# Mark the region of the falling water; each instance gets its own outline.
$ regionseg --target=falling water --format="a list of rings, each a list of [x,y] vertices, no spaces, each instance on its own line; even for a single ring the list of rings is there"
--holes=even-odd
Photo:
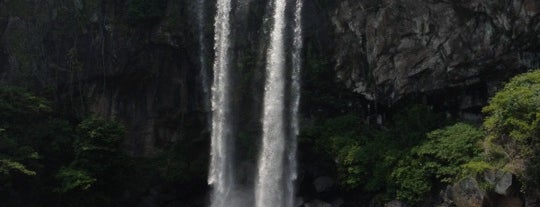
[[[207,110],[210,108],[209,98],[210,99],[209,85],[208,70],[206,62],[206,52],[207,48],[205,38],[206,15],[205,8],[206,0],[197,0],[196,10],[197,14],[198,32],[199,54],[200,76],[201,83],[203,91],[203,99],[204,109]]]
[[[301,84],[300,86],[302,60],[301,53],[303,45],[302,24],[302,16],[303,0],[296,0],[296,6],[294,14],[293,46],[292,57],[291,93],[290,114],[291,122],[290,133],[288,161],[289,162],[288,171],[286,175],[287,188],[286,191],[286,207],[293,207],[295,199],[294,198],[295,192],[294,183],[297,178],[297,160],[296,156],[297,152],[297,137],[299,133],[299,124],[298,115],[301,91]]]
[[[284,196],[286,187],[284,176],[286,137],[284,122],[285,90],[285,57],[284,38],[285,22],[286,0],[274,0],[273,27],[270,34],[270,44],[267,55],[266,76],[264,100],[262,146],[258,166],[258,175],[256,183],[255,196],[256,207],[266,207],[285,206]]]
[[[210,168],[208,182],[213,188],[211,199],[211,207],[229,207],[230,197],[235,186],[233,171],[233,147],[230,111],[230,70],[229,72],[230,27],[231,0],[217,0],[217,12],[214,25],[215,29],[215,44],[214,81],[212,87],[212,98],[211,96],[212,109],[211,155]]]
[[[294,10],[294,20],[291,56],[286,56],[286,26],[287,0],[273,0],[272,23],[269,46],[267,53],[266,75],[262,121],[262,145],[259,159],[255,184],[255,207],[294,207],[294,182],[297,178],[297,163],[296,159],[298,127],[298,111],[300,99],[300,84],[302,37],[302,0],[296,0],[296,6]],[[211,199],[211,207],[239,207],[237,201],[244,197],[238,195],[234,172],[232,125],[231,110],[231,92],[230,57],[231,43],[230,30],[231,0],[217,0],[217,12],[215,20],[215,48],[214,78],[211,92],[212,119],[211,148],[211,161],[208,182],[213,188]],[[199,38],[201,58],[201,71],[204,72],[205,53],[204,38],[204,0],[198,0],[200,10],[198,14],[199,28],[201,33]],[[287,71],[286,60],[290,58],[292,69]]]

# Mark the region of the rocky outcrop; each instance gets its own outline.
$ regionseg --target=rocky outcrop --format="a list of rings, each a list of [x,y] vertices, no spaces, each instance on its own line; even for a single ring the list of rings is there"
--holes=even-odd
[[[515,175],[511,173],[499,170],[486,170],[483,175],[483,179],[479,180],[472,177],[467,177],[448,187],[441,195],[443,202],[440,206],[444,206],[471,207],[475,206],[482,207],[484,206],[495,207],[503,206],[508,207],[520,207],[527,203],[527,199],[523,200],[520,191],[519,193],[520,187],[519,181],[515,179]],[[483,188],[480,187],[482,184]]]
[[[465,178],[454,185],[451,189],[451,198],[454,203],[457,207],[483,207],[486,197],[484,192],[479,186],[478,182],[473,178],[467,177],[469,178]]]
[[[514,193],[516,186],[516,181],[512,173],[498,170],[489,170],[484,173],[484,178],[486,182],[493,186],[495,186],[494,188],[494,192],[500,195],[507,196],[508,196]]]
[[[339,2],[331,15],[335,43],[334,60],[338,78],[353,90],[373,99],[394,101],[410,93],[422,93],[451,88],[483,87],[483,93],[492,93],[494,87],[504,80],[522,71],[532,68],[540,67],[540,52],[537,48],[540,44],[540,2],[532,0],[514,0],[494,1],[484,0],[462,1],[403,0],[393,1],[368,1],[345,0]]]

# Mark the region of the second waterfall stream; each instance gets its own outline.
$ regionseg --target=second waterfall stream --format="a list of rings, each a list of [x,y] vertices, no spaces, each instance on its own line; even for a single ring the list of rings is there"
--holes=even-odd
[[[265,59],[264,73],[265,77],[262,101],[260,143],[256,169],[253,173],[254,183],[248,192],[249,196],[239,196],[239,187],[235,154],[234,115],[233,86],[233,76],[232,72],[233,62],[233,33],[231,28],[233,20],[234,7],[241,3],[230,0],[217,0],[214,27],[214,49],[213,80],[211,94],[212,121],[211,126],[211,155],[208,182],[212,189],[210,200],[210,207],[249,207],[237,201],[250,196],[254,207],[293,207],[295,202],[295,195],[294,183],[297,177],[297,154],[298,115],[300,99],[300,84],[302,37],[302,0],[270,0],[269,21],[269,34]]]

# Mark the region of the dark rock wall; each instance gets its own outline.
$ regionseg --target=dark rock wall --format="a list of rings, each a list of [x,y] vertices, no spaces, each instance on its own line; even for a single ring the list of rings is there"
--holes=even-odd
[[[369,98],[393,102],[408,94],[420,92],[427,92],[451,88],[483,87],[488,90],[517,73],[538,67],[540,31],[540,2],[533,0],[514,0],[492,1],[486,0],[464,1],[403,0],[399,1],[345,1],[337,3],[336,8],[330,12],[335,43],[334,53],[335,69],[338,73],[337,77],[354,91],[364,94]]]
[[[0,0],[0,83],[18,85],[42,91],[77,113],[92,112],[121,119],[130,129],[125,144],[127,151],[136,156],[152,156],[179,140],[196,147],[201,155],[206,153],[208,131],[206,126],[208,114],[203,98],[199,69],[195,1],[164,1],[164,9],[159,17],[143,21],[134,21],[129,9],[131,0],[100,1],[96,0]],[[335,75],[326,77],[347,86],[346,93],[355,92],[357,96],[350,99],[362,98],[387,105],[416,94],[427,94],[426,100],[439,104],[442,109],[455,107],[463,111],[472,110],[471,114],[461,114],[462,117],[473,116],[500,84],[515,74],[540,66],[540,2],[533,0],[482,0],[464,1],[406,0],[390,1],[368,0],[343,0],[337,1],[305,0],[305,46],[330,59],[331,65],[327,69]],[[264,75],[265,27],[269,23],[262,20],[268,8],[267,1],[236,1],[233,24],[234,43],[235,97],[241,117],[238,121],[248,135],[255,137],[259,126],[260,99],[253,94],[261,94]],[[208,47],[207,64],[211,69],[214,1],[208,1],[207,7],[209,23],[205,29]],[[311,110],[310,103],[303,103],[303,108]]]
[[[120,0],[116,1],[78,0],[71,1],[59,0],[46,1],[40,0],[30,1],[6,0],[0,2],[0,80],[2,84],[12,84],[42,91],[55,98],[62,106],[81,113],[89,112],[118,118],[127,124],[129,131],[125,144],[127,151],[134,156],[151,156],[179,140],[191,140],[202,149],[206,148],[206,140],[202,138],[205,133],[205,115],[198,63],[197,41],[194,8],[195,1],[164,1],[164,9],[159,17],[141,21],[132,21],[138,17],[130,13],[130,1]]]

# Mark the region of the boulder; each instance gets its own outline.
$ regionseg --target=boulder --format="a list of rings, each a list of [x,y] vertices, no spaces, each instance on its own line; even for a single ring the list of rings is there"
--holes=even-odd
[[[463,179],[454,185],[451,190],[451,198],[454,203],[457,207],[482,207],[485,199],[485,194],[481,188],[480,188],[478,183],[473,177],[468,177]]]
[[[514,183],[513,174],[509,172],[505,172],[500,170],[489,170],[484,173],[484,180],[490,184],[495,186],[494,190],[497,194],[501,195],[508,196],[513,192],[512,186]]]

